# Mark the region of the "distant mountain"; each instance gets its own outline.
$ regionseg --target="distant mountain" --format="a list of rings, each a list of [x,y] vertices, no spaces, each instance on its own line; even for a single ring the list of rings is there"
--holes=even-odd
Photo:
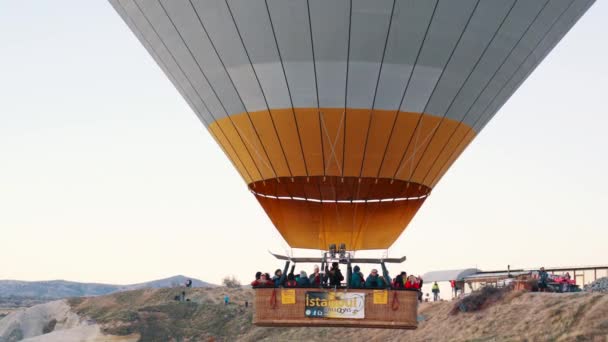
[[[216,285],[202,281],[198,279],[188,277],[181,275],[171,277],[142,283],[128,285],[124,286],[121,290],[132,290],[146,288],[167,288],[179,286],[184,285],[188,279],[192,280],[192,287],[215,287]]]
[[[214,285],[197,279],[191,278],[181,275],[171,277],[142,283],[126,285],[72,282],[63,280],[37,281],[0,280],[0,297],[23,297],[36,298],[55,299],[71,297],[96,296],[109,294],[117,292],[147,288],[164,288],[180,286],[184,285],[187,279],[191,279],[193,283],[193,287],[213,287]]]

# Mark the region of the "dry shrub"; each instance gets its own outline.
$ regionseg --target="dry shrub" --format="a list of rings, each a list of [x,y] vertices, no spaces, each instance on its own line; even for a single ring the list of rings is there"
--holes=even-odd
[[[498,288],[487,286],[457,301],[452,309],[451,314],[457,314],[460,312],[472,312],[479,311],[497,302],[503,298],[505,294],[509,292],[510,288]]]
[[[241,286],[241,282],[234,276],[227,276],[222,280],[222,284],[225,286],[229,288],[240,288]]]

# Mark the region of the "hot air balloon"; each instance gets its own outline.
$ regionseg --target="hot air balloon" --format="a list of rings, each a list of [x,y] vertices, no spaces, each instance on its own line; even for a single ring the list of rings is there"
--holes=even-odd
[[[286,242],[292,247],[325,250],[331,245],[343,245],[346,250],[386,249],[395,242],[452,163],[563,36],[595,1],[591,0],[374,0],[110,0],[112,5],[169,78],[229,158]]]

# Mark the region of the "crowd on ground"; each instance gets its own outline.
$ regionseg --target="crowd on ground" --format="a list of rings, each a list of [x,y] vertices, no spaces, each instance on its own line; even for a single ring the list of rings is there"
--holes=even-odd
[[[295,264],[291,266],[289,273],[286,272],[289,266],[288,263],[284,270],[276,269],[273,276],[268,273],[256,272],[255,279],[251,284],[253,288],[264,287],[277,287],[294,288],[298,287],[309,288],[321,287],[340,288],[373,289],[399,289],[421,291],[423,283],[422,278],[411,275],[408,276],[405,271],[400,272],[395,278],[391,278],[386,268],[383,263],[381,276],[376,268],[372,269],[366,278],[359,266],[347,267],[347,280],[339,267],[338,262],[332,262],[331,267],[325,266],[325,272],[321,273],[318,265],[314,265],[312,273],[309,276],[306,271],[302,270],[298,273],[294,275]],[[418,297],[421,298],[421,292]]]

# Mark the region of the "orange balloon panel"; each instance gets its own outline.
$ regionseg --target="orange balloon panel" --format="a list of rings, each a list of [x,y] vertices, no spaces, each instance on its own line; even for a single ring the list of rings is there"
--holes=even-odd
[[[474,130],[464,123],[428,114],[383,110],[333,108],[290,108],[237,114],[217,120],[209,126],[210,131],[226,139],[218,139],[240,173],[247,183],[280,177],[323,176],[382,178],[397,179],[416,183],[431,187],[447,170],[453,156],[458,155],[475,136]]]
[[[252,191],[280,233],[290,246],[296,248],[325,249],[331,244],[339,245],[343,242],[348,250],[375,249],[384,249],[391,245],[400,235],[423,203],[431,189],[402,181],[381,180],[368,178],[363,179],[331,177],[298,177],[293,179],[268,180],[250,185]],[[389,198],[384,201],[380,198]]]

